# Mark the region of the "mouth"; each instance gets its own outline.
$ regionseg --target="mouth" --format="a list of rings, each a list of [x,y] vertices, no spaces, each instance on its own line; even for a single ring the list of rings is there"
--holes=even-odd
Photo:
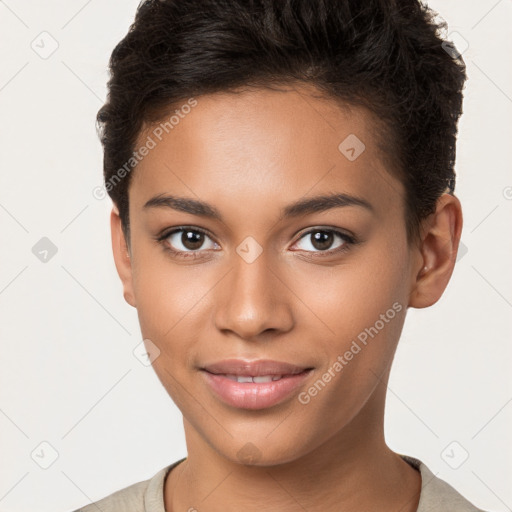
[[[263,377],[277,380],[284,376],[295,375],[314,368],[307,366],[302,366],[290,363],[279,361],[263,359],[250,361],[239,359],[227,359],[207,365],[201,368],[201,369],[213,374],[235,378],[244,377],[258,378]],[[269,380],[265,380],[261,382],[266,382]]]
[[[256,383],[265,383],[280,380],[285,377],[289,377],[293,374],[283,375],[267,375],[251,376],[231,374],[212,374],[215,375],[219,375],[236,382],[243,383],[247,383],[251,382]],[[299,375],[304,372],[302,372],[293,375]]]
[[[210,390],[217,399],[230,406],[243,409],[262,409],[274,406],[288,398],[300,387],[314,370],[312,366],[301,366],[293,364],[269,360],[247,361],[235,359],[231,359],[205,366],[201,371]]]

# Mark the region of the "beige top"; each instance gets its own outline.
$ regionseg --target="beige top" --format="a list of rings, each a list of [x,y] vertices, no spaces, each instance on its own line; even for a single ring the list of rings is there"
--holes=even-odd
[[[150,479],[136,483],[107,496],[100,500],[80,508],[73,512],[165,512],[164,501],[164,484],[165,478],[169,471],[185,459],[183,458],[170,465],[163,468]],[[417,512],[484,512],[473,505],[462,496],[446,482],[438,478],[418,459],[405,455],[401,455],[409,464],[420,471],[422,480],[422,487]]]

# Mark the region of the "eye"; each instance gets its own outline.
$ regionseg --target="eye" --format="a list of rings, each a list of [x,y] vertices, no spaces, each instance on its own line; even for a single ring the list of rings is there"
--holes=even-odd
[[[165,232],[162,236],[157,236],[157,241],[163,245],[165,250],[169,251],[173,256],[185,258],[192,258],[201,257],[200,253],[209,249],[217,250],[220,246],[210,238],[206,231],[196,227],[190,227],[182,226]],[[317,228],[304,233],[295,245],[299,245],[299,250],[303,250],[308,252],[312,252],[314,257],[329,256],[349,250],[351,246],[358,243],[355,238],[345,233],[332,229]],[[307,242],[300,247],[302,241]]]
[[[300,238],[297,244],[302,241],[306,241],[301,249],[310,252],[326,253],[328,255],[348,250],[348,249],[357,242],[353,237],[339,231],[330,229],[323,229],[317,228],[306,233]]]
[[[202,250],[219,248],[218,246],[206,233],[206,232],[198,228],[180,227],[167,232],[158,238],[158,242],[166,242],[164,245],[166,249],[177,255],[187,256],[187,253],[194,253]]]

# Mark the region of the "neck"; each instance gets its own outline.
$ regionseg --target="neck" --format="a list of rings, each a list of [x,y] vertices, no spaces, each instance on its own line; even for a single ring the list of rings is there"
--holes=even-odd
[[[164,492],[166,512],[186,511],[213,512],[229,510],[260,511],[263,503],[266,509],[284,512],[302,510],[310,512],[332,512],[342,510],[349,512],[359,512],[368,510],[416,512],[421,488],[421,474],[386,446],[383,433],[383,409],[386,387],[383,381],[372,397],[352,421],[324,443],[291,461],[267,466],[248,465],[228,459],[212,448],[188,422],[184,420],[188,454],[187,459],[172,470],[166,480]],[[374,404],[381,404],[382,410]]]

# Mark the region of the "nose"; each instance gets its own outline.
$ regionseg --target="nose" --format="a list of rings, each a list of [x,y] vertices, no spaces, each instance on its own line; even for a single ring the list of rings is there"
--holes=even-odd
[[[275,265],[270,266],[264,252],[254,261],[249,263],[235,253],[232,269],[217,289],[218,294],[215,298],[215,309],[214,320],[216,328],[225,334],[230,332],[245,340],[254,341],[271,333],[275,335],[289,331],[294,326],[294,320],[291,301],[293,296],[283,277],[279,275]]]

